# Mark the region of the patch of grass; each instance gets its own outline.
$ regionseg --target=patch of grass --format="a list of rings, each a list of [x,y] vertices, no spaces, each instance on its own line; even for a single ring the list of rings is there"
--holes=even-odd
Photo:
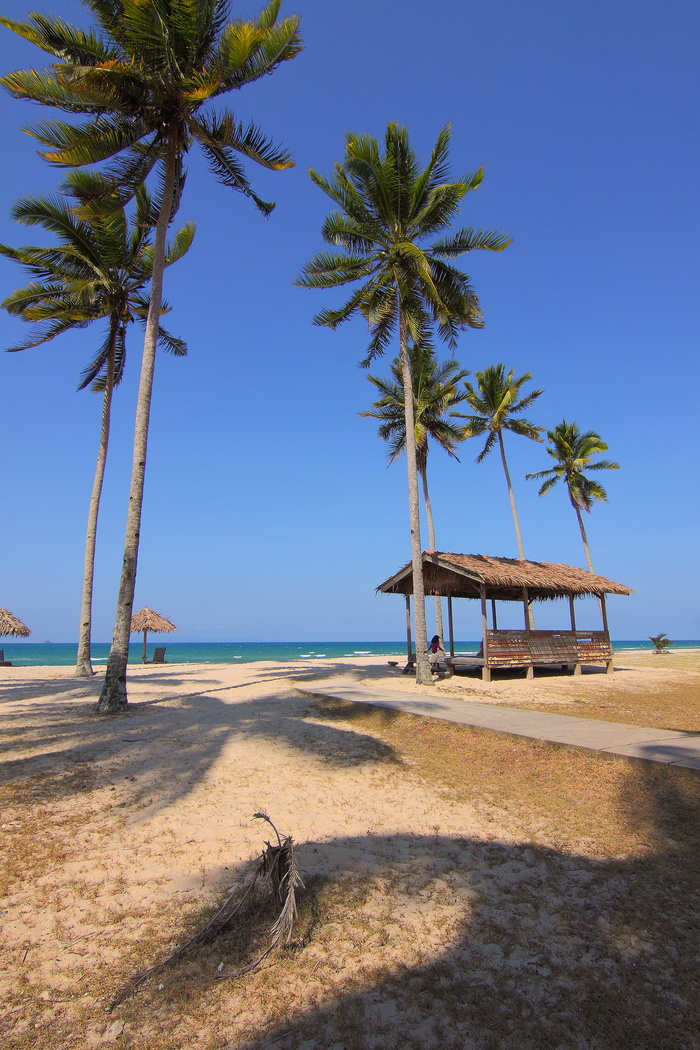
[[[687,806],[700,808],[700,778],[691,772],[656,766],[644,769],[621,760],[612,760],[577,749],[511,737],[483,730],[367,705],[331,699],[318,702],[319,712],[330,720],[344,720],[384,740],[403,763],[451,799],[473,802],[484,811],[495,808],[497,821],[507,820],[514,830],[557,848],[604,856],[645,852],[656,847],[658,832],[656,812],[660,796],[669,804],[664,806],[669,835],[684,838],[688,831]]]
[[[546,706],[538,705],[536,700],[527,702],[527,709],[545,711],[549,713],[555,711],[581,717],[654,728],[700,733],[700,675],[675,683],[663,682],[643,688],[622,689],[605,696],[579,696],[573,709],[570,700],[563,700],[560,708],[555,701],[550,701]]]
[[[0,861],[0,895],[7,896],[14,884],[27,878],[39,878],[65,862],[75,851],[71,829],[83,822],[84,817],[66,816],[56,817],[51,805],[68,794],[83,792],[89,797],[93,777],[88,768],[82,766],[66,772],[30,778],[0,787],[0,811],[2,818]]]

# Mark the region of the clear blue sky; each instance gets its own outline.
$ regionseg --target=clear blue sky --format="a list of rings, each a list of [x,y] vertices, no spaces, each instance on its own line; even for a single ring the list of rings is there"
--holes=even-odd
[[[344,295],[294,289],[290,279],[322,244],[319,229],[330,204],[306,174],[310,166],[326,174],[341,155],[345,130],[381,135],[390,119],[406,124],[423,157],[446,121],[453,125],[452,154],[455,175],[484,164],[484,184],[464,201],[463,223],[506,230],[515,238],[507,252],[463,257],[486,314],[486,329],[463,334],[457,356],[472,371],[502,360],[546,390],[532,415],[550,429],[564,416],[601,433],[622,469],[602,477],[611,498],[587,519],[595,569],[636,589],[635,596],[610,600],[611,630],[618,639],[665,631],[675,638],[699,638],[698,585],[697,387],[698,383],[698,38],[700,7],[691,0],[570,0],[433,1],[399,0],[288,0],[282,10],[301,13],[305,52],[274,75],[228,99],[241,119],[252,117],[296,154],[297,168],[277,175],[248,168],[258,191],[278,204],[267,221],[242,197],[218,185],[194,153],[180,218],[197,221],[198,235],[189,256],[167,273],[168,327],[190,343],[187,360],[160,357],[157,364],[136,606],[150,605],[178,624],[180,640],[370,640],[402,637],[401,599],[374,595],[374,587],[409,558],[405,463],[388,468],[374,421],[357,417],[374,398],[359,362],[367,337],[360,320],[334,333],[311,325],[313,313]],[[100,396],[74,390],[100,336],[97,328],[34,350],[0,357],[4,443],[0,602],[28,623],[36,641],[76,639],[85,521],[99,426]],[[474,440],[455,463],[437,449],[430,458],[430,479],[440,550],[513,556],[516,549],[503,475],[496,456],[477,466]],[[127,379],[117,393],[98,548],[94,639],[110,639],[121,559],[141,333],[131,332]],[[541,499],[523,474],[549,466],[543,446],[514,437],[507,443],[529,558],[584,565],[577,521],[561,489]],[[38,158],[21,125],[51,112],[0,96],[4,162],[0,187],[0,240],[19,245],[32,237],[7,217],[18,195],[51,193],[61,175]],[[80,23],[86,14],[77,0],[7,0],[2,9],[18,18],[38,7]],[[1,31],[0,67],[5,70],[44,64],[44,54]],[[16,265],[0,261],[2,296],[25,282]],[[24,326],[2,313],[0,343],[5,348],[24,334]],[[476,607],[460,602],[457,634],[476,634]],[[542,612],[537,625],[555,626],[567,615],[562,605]],[[233,8],[245,16],[258,8],[248,1]]]

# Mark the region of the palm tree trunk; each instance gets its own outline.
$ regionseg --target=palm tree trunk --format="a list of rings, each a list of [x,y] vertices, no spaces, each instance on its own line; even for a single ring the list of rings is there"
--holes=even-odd
[[[177,145],[174,131],[171,127],[168,138],[161,206],[156,228],[150,303],[147,321],[137,402],[131,479],[123,561],[118,598],[115,627],[102,691],[97,706],[97,712],[114,713],[124,709],[128,704],[126,679],[131,621],[134,600],[144,487],[149,422],[158,327],[161,311],[163,278],[167,229],[170,222],[176,171]]]
[[[436,551],[436,543],[433,514],[428,490],[427,477],[427,467],[420,471],[422,482],[424,502],[428,531],[430,549]],[[443,621],[442,614],[441,597],[438,595],[434,595],[435,607],[436,632],[440,637],[444,647]]]
[[[501,454],[502,462],[507,484],[516,537],[520,560],[525,560],[524,548],[522,538],[520,526],[512,484],[506,458],[503,438],[501,430],[498,434],[499,446]],[[534,630],[535,626],[534,615],[531,607],[528,603],[527,610],[527,621],[530,630]]]
[[[95,552],[98,518],[109,440],[112,398],[114,386],[114,356],[116,340],[119,327],[119,320],[113,317],[110,321],[109,344],[108,348],[106,382],[103,397],[100,438],[89,508],[86,535],[78,648],[75,677],[92,677],[94,673],[91,662],[91,634]]]
[[[586,560],[587,561],[588,571],[592,573],[594,572],[589,546],[580,508],[578,504],[574,502],[574,508],[576,512],[582,538]]]
[[[519,560],[525,560],[524,550],[519,520],[509,471],[506,458],[503,437],[499,430],[498,435],[499,444],[504,472],[506,478],[511,508],[514,524],[519,555]]]
[[[422,566],[422,553],[420,533],[419,495],[417,477],[414,406],[412,393],[413,387],[408,352],[406,323],[401,307],[400,294],[396,293],[399,316],[400,356],[403,380],[406,439],[406,458],[407,462],[413,591],[416,655],[416,682],[423,685],[430,684],[432,680],[429,661],[425,612],[425,599]]]

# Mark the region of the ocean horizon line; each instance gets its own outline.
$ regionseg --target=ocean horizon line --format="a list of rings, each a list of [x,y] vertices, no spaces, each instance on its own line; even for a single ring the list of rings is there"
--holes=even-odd
[[[275,662],[288,662],[293,660],[350,659],[366,656],[406,657],[406,640],[356,641],[232,642],[172,641],[162,635],[149,635],[147,649],[147,660],[152,661],[155,648],[165,646],[167,663],[221,663],[270,661]],[[6,658],[16,666],[69,666],[75,663],[77,656],[77,642],[29,642],[25,640],[7,642],[0,640]],[[648,639],[621,639],[611,641],[615,653],[629,651],[653,651],[653,643]],[[95,666],[106,664],[111,642],[93,642],[91,659]],[[129,663],[133,665],[142,663],[143,642],[139,639],[130,643]],[[673,641],[671,651],[700,648],[700,640],[685,639]],[[455,640],[455,651],[474,651],[481,644],[479,639]]]

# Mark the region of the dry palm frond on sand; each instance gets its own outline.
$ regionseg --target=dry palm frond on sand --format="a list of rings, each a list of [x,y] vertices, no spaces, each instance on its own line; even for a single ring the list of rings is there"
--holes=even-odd
[[[235,979],[253,971],[269,956],[274,949],[289,942],[297,914],[296,903],[296,890],[304,887],[296,863],[292,836],[282,837],[267,814],[260,812],[253,817],[266,821],[272,828],[277,838],[277,844],[266,843],[259,862],[253,872],[236,887],[218,911],[202,929],[184,944],[156,965],[135,975],[110,1003],[110,1011],[136,992],[146,981],[169,965],[178,961],[215,937],[231,924],[243,911],[245,903],[250,901],[256,887],[262,887],[264,897],[268,899],[273,909],[280,909],[268,933],[268,947],[255,961],[232,973],[221,967],[211,979]]]

